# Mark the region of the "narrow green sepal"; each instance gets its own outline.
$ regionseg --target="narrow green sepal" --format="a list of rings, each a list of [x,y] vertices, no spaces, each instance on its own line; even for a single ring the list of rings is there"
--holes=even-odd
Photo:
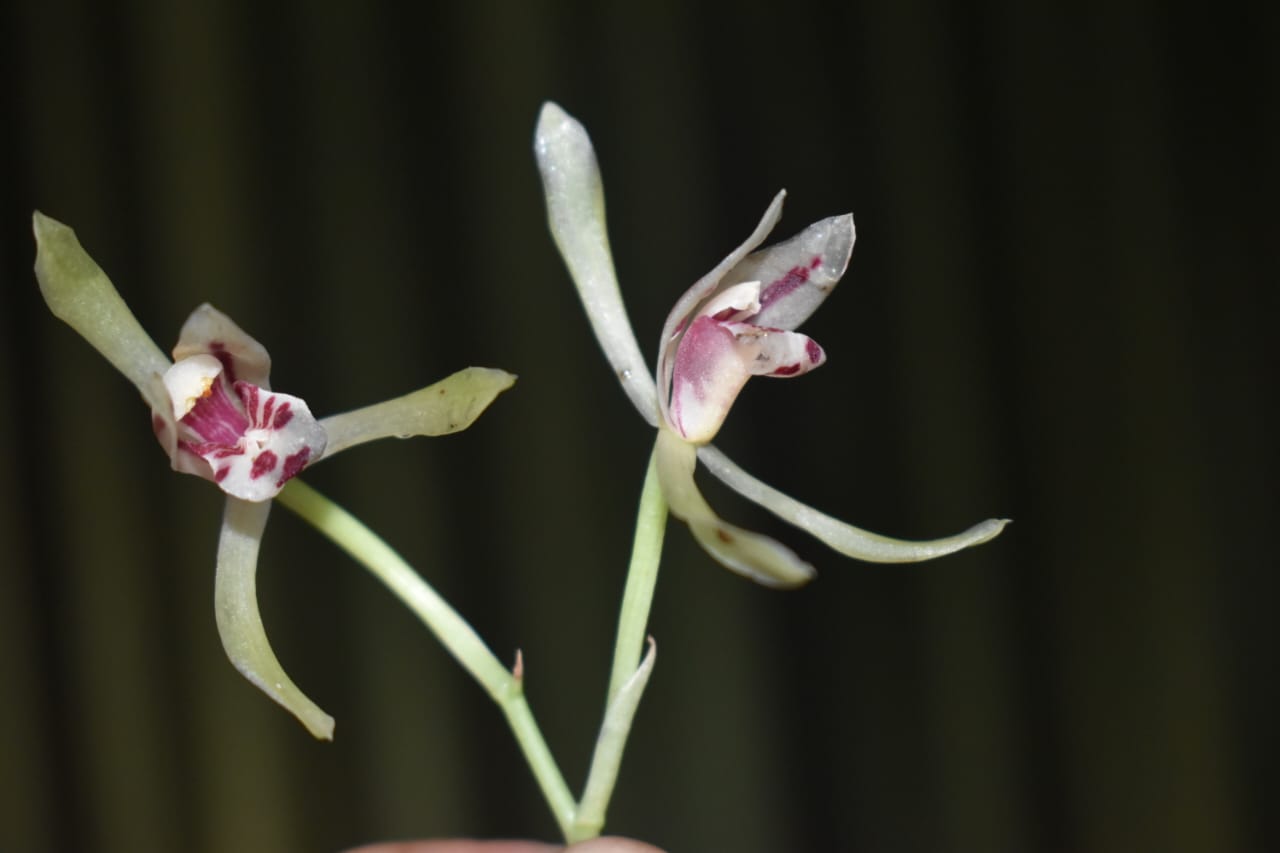
[[[33,215],[33,230],[37,246],[35,273],[45,300],[53,314],[70,325],[135,385],[153,410],[162,411],[170,404],[159,379],[171,364],[170,360],[143,329],[102,269],[85,251],[70,227],[37,211]]]
[[[321,424],[329,437],[325,458],[360,443],[388,437],[439,436],[467,429],[499,395],[514,384],[517,377],[500,369],[468,367],[422,389],[397,398],[322,419]]]
[[[228,496],[218,550],[215,586],[215,611],[217,627],[226,653],[237,670],[248,680],[296,717],[316,739],[332,740],[335,721],[306,696],[285,673],[268,642],[257,604],[256,589],[256,570],[259,547],[272,502],[251,503]]]

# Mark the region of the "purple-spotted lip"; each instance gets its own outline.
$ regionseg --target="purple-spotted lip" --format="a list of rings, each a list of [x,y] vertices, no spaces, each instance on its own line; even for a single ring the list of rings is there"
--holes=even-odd
[[[164,382],[172,400],[177,431],[176,450],[182,458],[178,467],[216,482],[227,494],[257,502],[274,497],[284,485],[324,452],[326,441],[324,430],[299,398],[267,390],[245,380],[231,381],[227,348],[214,341],[208,351],[179,360],[167,371]]]

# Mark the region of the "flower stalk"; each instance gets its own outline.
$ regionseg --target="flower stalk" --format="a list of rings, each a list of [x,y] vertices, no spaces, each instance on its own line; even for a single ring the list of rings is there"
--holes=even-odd
[[[572,843],[597,837],[604,826],[606,810],[616,784],[622,757],[636,711],[656,660],[656,645],[650,636],[648,653],[641,657],[659,569],[668,512],[659,479],[656,448],[650,458],[641,494],[632,554],[628,569],[620,612],[611,674],[603,719],[583,793],[568,841]]]
[[[610,704],[637,669],[639,664],[654,594],[665,533],[668,509],[657,475],[657,449],[650,457],[641,495],[632,554],[628,569],[618,626],[608,696]]]
[[[522,673],[509,671],[491,651],[471,626],[396,552],[355,517],[300,480],[294,478],[275,499],[294,512],[356,560],[408,607],[500,707],[565,837],[569,836],[577,809],[574,799],[537,725],[524,694]]]

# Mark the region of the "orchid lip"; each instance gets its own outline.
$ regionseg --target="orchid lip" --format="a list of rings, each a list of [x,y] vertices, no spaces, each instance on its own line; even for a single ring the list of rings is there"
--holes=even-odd
[[[178,433],[177,452],[201,459],[203,464],[193,462],[190,470],[217,483],[228,494],[251,502],[270,499],[308,464],[323,455],[328,436],[300,398],[266,390],[245,380],[231,381],[224,349],[209,346],[210,351],[181,358],[164,374],[163,381],[170,396]]]

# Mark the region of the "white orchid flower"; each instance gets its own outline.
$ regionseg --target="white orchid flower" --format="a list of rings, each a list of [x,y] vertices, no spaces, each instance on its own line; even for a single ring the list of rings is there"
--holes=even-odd
[[[82,248],[71,228],[38,212],[32,217],[37,246],[35,270],[44,298],[54,314],[69,324],[135,385],[151,409],[153,427],[175,470],[214,481],[227,495],[217,557],[215,607],[218,630],[228,657],[244,676],[297,717],[317,738],[330,739],[335,721],[306,697],[283,671],[266,638],[257,605],[255,580],[258,551],[273,497],[304,468],[356,444],[380,438],[446,434],[467,428],[515,378],[502,370],[470,367],[418,392],[358,410],[317,420],[302,399],[269,390],[270,359],[264,347],[207,303],[197,308],[184,325],[171,362],[141,327],[104,272]]]
[[[991,540],[1008,521],[993,518],[952,537],[926,541],[903,541],[871,533],[830,517],[758,481],[710,444],[746,380],[753,375],[784,377],[799,375],[824,363],[826,354],[813,340],[794,331],[827,297],[846,269],[855,239],[851,214],[822,220],[790,239],[756,252],[780,217],[785,192],[778,193],[752,235],[677,301],[663,328],[655,374],[649,373],[628,319],[613,266],[606,229],[602,185],[594,150],[584,127],[552,102],[543,106],[535,134],[535,151],[545,190],[551,232],[576,285],[597,338],[629,398],[649,424],[658,428],[656,453],[661,487],[672,513],[687,523],[696,539],[720,564],[768,586],[791,587],[812,579],[813,568],[775,540],[723,522],[706,503],[693,478],[699,457],[713,474],[735,490],[847,556],[874,562],[916,562],[941,556]]]

